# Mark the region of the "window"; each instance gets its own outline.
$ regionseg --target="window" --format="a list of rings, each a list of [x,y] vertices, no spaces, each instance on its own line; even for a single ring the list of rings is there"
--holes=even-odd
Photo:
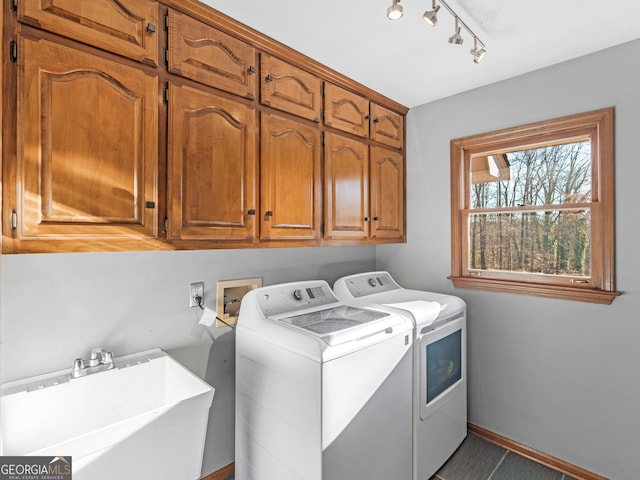
[[[615,291],[614,266],[614,195],[613,108],[572,116],[450,141],[451,142],[452,271],[450,278],[456,287],[504,291],[607,304],[620,294]]]

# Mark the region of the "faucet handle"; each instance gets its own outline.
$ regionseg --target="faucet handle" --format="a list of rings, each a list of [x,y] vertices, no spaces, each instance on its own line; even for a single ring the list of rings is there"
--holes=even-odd
[[[114,357],[112,352],[107,350],[103,352],[103,356],[102,363],[106,365],[108,369],[113,368],[114,364]]]
[[[83,376],[86,374],[86,367],[85,362],[83,358],[78,358],[74,360],[73,366],[71,374],[72,378],[75,378]]]

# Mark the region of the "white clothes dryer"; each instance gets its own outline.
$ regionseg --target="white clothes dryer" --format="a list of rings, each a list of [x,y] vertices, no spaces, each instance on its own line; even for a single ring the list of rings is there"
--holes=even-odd
[[[402,288],[396,283],[388,272],[378,271],[342,277],[334,283],[334,292],[339,299],[348,305],[361,307],[365,306],[402,312],[409,317],[414,325],[413,384],[413,480],[429,480],[455,451],[467,435],[466,328],[466,303],[456,296]]]
[[[337,299],[326,282],[317,280],[262,287],[248,292],[242,299],[236,331],[236,443],[235,476],[236,480],[412,480],[412,397],[411,393],[413,325],[404,315],[375,308],[359,308],[346,306]]]

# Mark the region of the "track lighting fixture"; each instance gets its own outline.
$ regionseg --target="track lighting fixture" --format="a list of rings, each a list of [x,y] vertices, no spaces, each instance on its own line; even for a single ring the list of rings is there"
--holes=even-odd
[[[459,25],[459,20],[457,16],[455,18],[455,32],[450,38],[449,36],[448,42],[452,44],[460,45],[463,43],[463,39],[461,35],[460,34],[461,28]]]
[[[469,52],[473,55],[474,61],[476,64],[481,62],[486,53],[486,46],[478,37],[451,8],[444,0],[432,0],[432,9],[424,12],[423,17],[426,23],[432,26],[436,25],[438,21],[437,15],[442,5],[448,11],[455,20],[455,31],[453,35],[449,37],[448,42],[455,45],[461,45],[464,40],[461,34],[462,28],[470,34],[474,41],[474,48]],[[403,14],[403,7],[399,4],[401,0],[392,0],[392,4],[387,10],[387,17],[391,20],[396,20],[402,18]]]
[[[395,20],[400,19],[403,15],[403,7],[399,4],[400,0],[393,0],[393,4],[387,9],[387,17],[391,20]]]
[[[474,47],[470,52],[473,56],[474,57],[474,61],[476,64],[481,62],[486,53],[486,49],[484,48],[478,48],[479,43],[484,46],[479,40],[477,37],[474,37]]]
[[[423,14],[423,18],[429,25],[434,26],[436,25],[438,20],[437,18],[437,14],[440,8],[440,5],[436,5],[436,0],[432,0],[432,10],[428,10]]]

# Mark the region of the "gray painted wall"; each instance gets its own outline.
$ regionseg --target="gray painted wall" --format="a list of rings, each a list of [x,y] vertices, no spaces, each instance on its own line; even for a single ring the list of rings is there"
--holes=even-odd
[[[165,350],[216,388],[208,426],[203,471],[206,475],[234,461],[234,334],[227,328],[206,328],[197,324],[199,312],[188,307],[188,284],[198,281],[205,281],[205,305],[216,308],[216,281],[229,279],[263,277],[263,285],[309,279],[326,279],[331,285],[339,276],[373,269],[375,265],[375,247],[350,247],[208,251],[49,254],[31,255],[7,255],[0,257],[2,303],[0,313],[0,330],[2,337],[0,356],[0,379],[4,382],[70,367],[74,358],[87,355],[92,346],[110,347],[117,356],[157,347]]]
[[[614,480],[636,480],[640,471],[640,384],[639,377],[640,355],[640,275],[638,204],[640,113],[640,40],[412,109],[407,120],[407,178],[408,244],[376,247],[378,269],[387,269],[405,286],[457,294],[468,302],[469,421],[473,423]],[[454,288],[446,278],[450,273],[450,238],[449,139],[466,136],[610,106],[616,107],[616,220],[617,288],[624,293],[609,306]]]

